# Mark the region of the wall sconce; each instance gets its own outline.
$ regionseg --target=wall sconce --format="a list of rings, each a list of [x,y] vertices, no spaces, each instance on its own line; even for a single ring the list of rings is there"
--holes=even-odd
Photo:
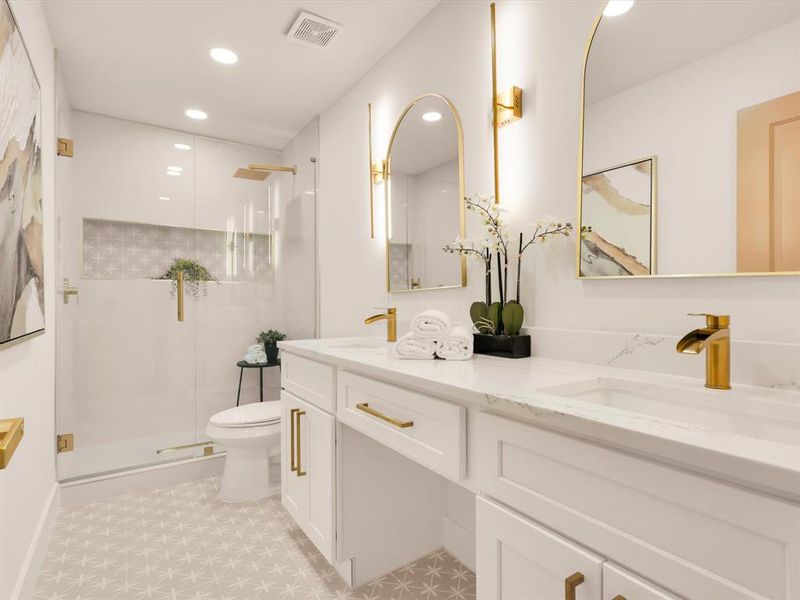
[[[494,190],[495,204],[500,204],[498,133],[499,128],[512,123],[522,118],[522,89],[515,86],[498,95],[497,86],[496,34],[495,17],[495,5],[493,1],[490,5],[491,29],[492,76],[493,149],[494,153]]]
[[[368,102],[368,124],[369,146],[369,168],[370,178],[369,183],[370,239],[375,239],[374,230],[374,196],[373,189],[374,185],[381,184],[386,181],[388,174],[388,163],[384,160],[377,162],[373,162],[372,135],[372,105]]]

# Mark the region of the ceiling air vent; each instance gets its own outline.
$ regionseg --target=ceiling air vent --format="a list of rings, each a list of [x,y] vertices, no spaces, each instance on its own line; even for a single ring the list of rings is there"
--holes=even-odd
[[[335,22],[305,11],[301,11],[292,25],[286,35],[291,41],[319,48],[324,48],[331,44],[334,39],[343,27],[341,24]]]

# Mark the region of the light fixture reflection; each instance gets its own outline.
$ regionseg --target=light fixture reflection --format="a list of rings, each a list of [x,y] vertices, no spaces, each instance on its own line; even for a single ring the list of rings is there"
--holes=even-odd
[[[191,150],[191,146],[187,144],[183,143],[178,143],[174,144],[174,148],[175,148],[182,151],[186,151]]]
[[[434,122],[438,121],[442,118],[442,114],[438,112],[434,111],[423,113],[422,117],[424,121],[430,122]]]
[[[603,15],[609,17],[622,15],[630,10],[634,4],[634,0],[609,0],[603,12]]]

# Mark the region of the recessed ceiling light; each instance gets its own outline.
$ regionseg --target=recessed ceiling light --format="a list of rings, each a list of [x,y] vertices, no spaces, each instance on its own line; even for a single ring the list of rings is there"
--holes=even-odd
[[[168,170],[166,172],[167,175],[176,176],[180,176],[181,174],[182,173],[178,171]]]
[[[442,118],[442,114],[434,111],[430,111],[423,114],[422,116],[423,120],[430,122],[434,122],[438,121]]]
[[[183,171],[183,168],[178,166],[168,166],[167,169],[167,171],[175,172],[180,173]]]
[[[198,109],[190,108],[185,111],[185,115],[191,119],[200,120],[204,120],[208,117],[207,113],[203,111]]]
[[[603,12],[603,16],[616,16],[621,15],[629,11],[634,4],[634,0],[609,0]]]
[[[177,143],[173,145],[176,149],[184,151],[191,150],[191,146],[187,144],[183,143]]]
[[[170,199],[169,197],[163,196],[159,196],[158,199],[164,201],[169,201]]]
[[[235,64],[238,60],[237,54],[232,50],[222,47],[212,47],[209,51],[211,58],[217,62],[224,64]]]

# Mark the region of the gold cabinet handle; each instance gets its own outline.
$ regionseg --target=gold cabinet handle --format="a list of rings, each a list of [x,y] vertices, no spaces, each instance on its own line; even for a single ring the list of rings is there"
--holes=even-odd
[[[307,475],[307,472],[302,469],[301,462],[301,431],[300,418],[307,413],[304,411],[297,409],[296,416],[296,451],[297,455],[296,470],[296,476],[301,477]]]
[[[177,318],[178,322],[184,322],[184,272],[182,271],[178,271],[177,280]]]
[[[389,416],[373,408],[369,407],[368,403],[361,403],[356,405],[357,409],[391,424],[399,428],[410,428],[414,426],[414,421],[402,421]]]
[[[295,433],[295,415],[300,409],[295,408],[290,410],[290,442],[291,464],[291,471],[296,472],[297,470],[295,454],[296,450]]]
[[[565,600],[576,600],[576,588],[586,580],[583,574],[579,572],[576,572],[565,579]]]
[[[620,595],[616,595],[612,600],[626,600],[626,598],[624,596]]]
[[[5,469],[8,465],[24,434],[24,418],[14,418],[12,419],[0,419],[0,470]]]

